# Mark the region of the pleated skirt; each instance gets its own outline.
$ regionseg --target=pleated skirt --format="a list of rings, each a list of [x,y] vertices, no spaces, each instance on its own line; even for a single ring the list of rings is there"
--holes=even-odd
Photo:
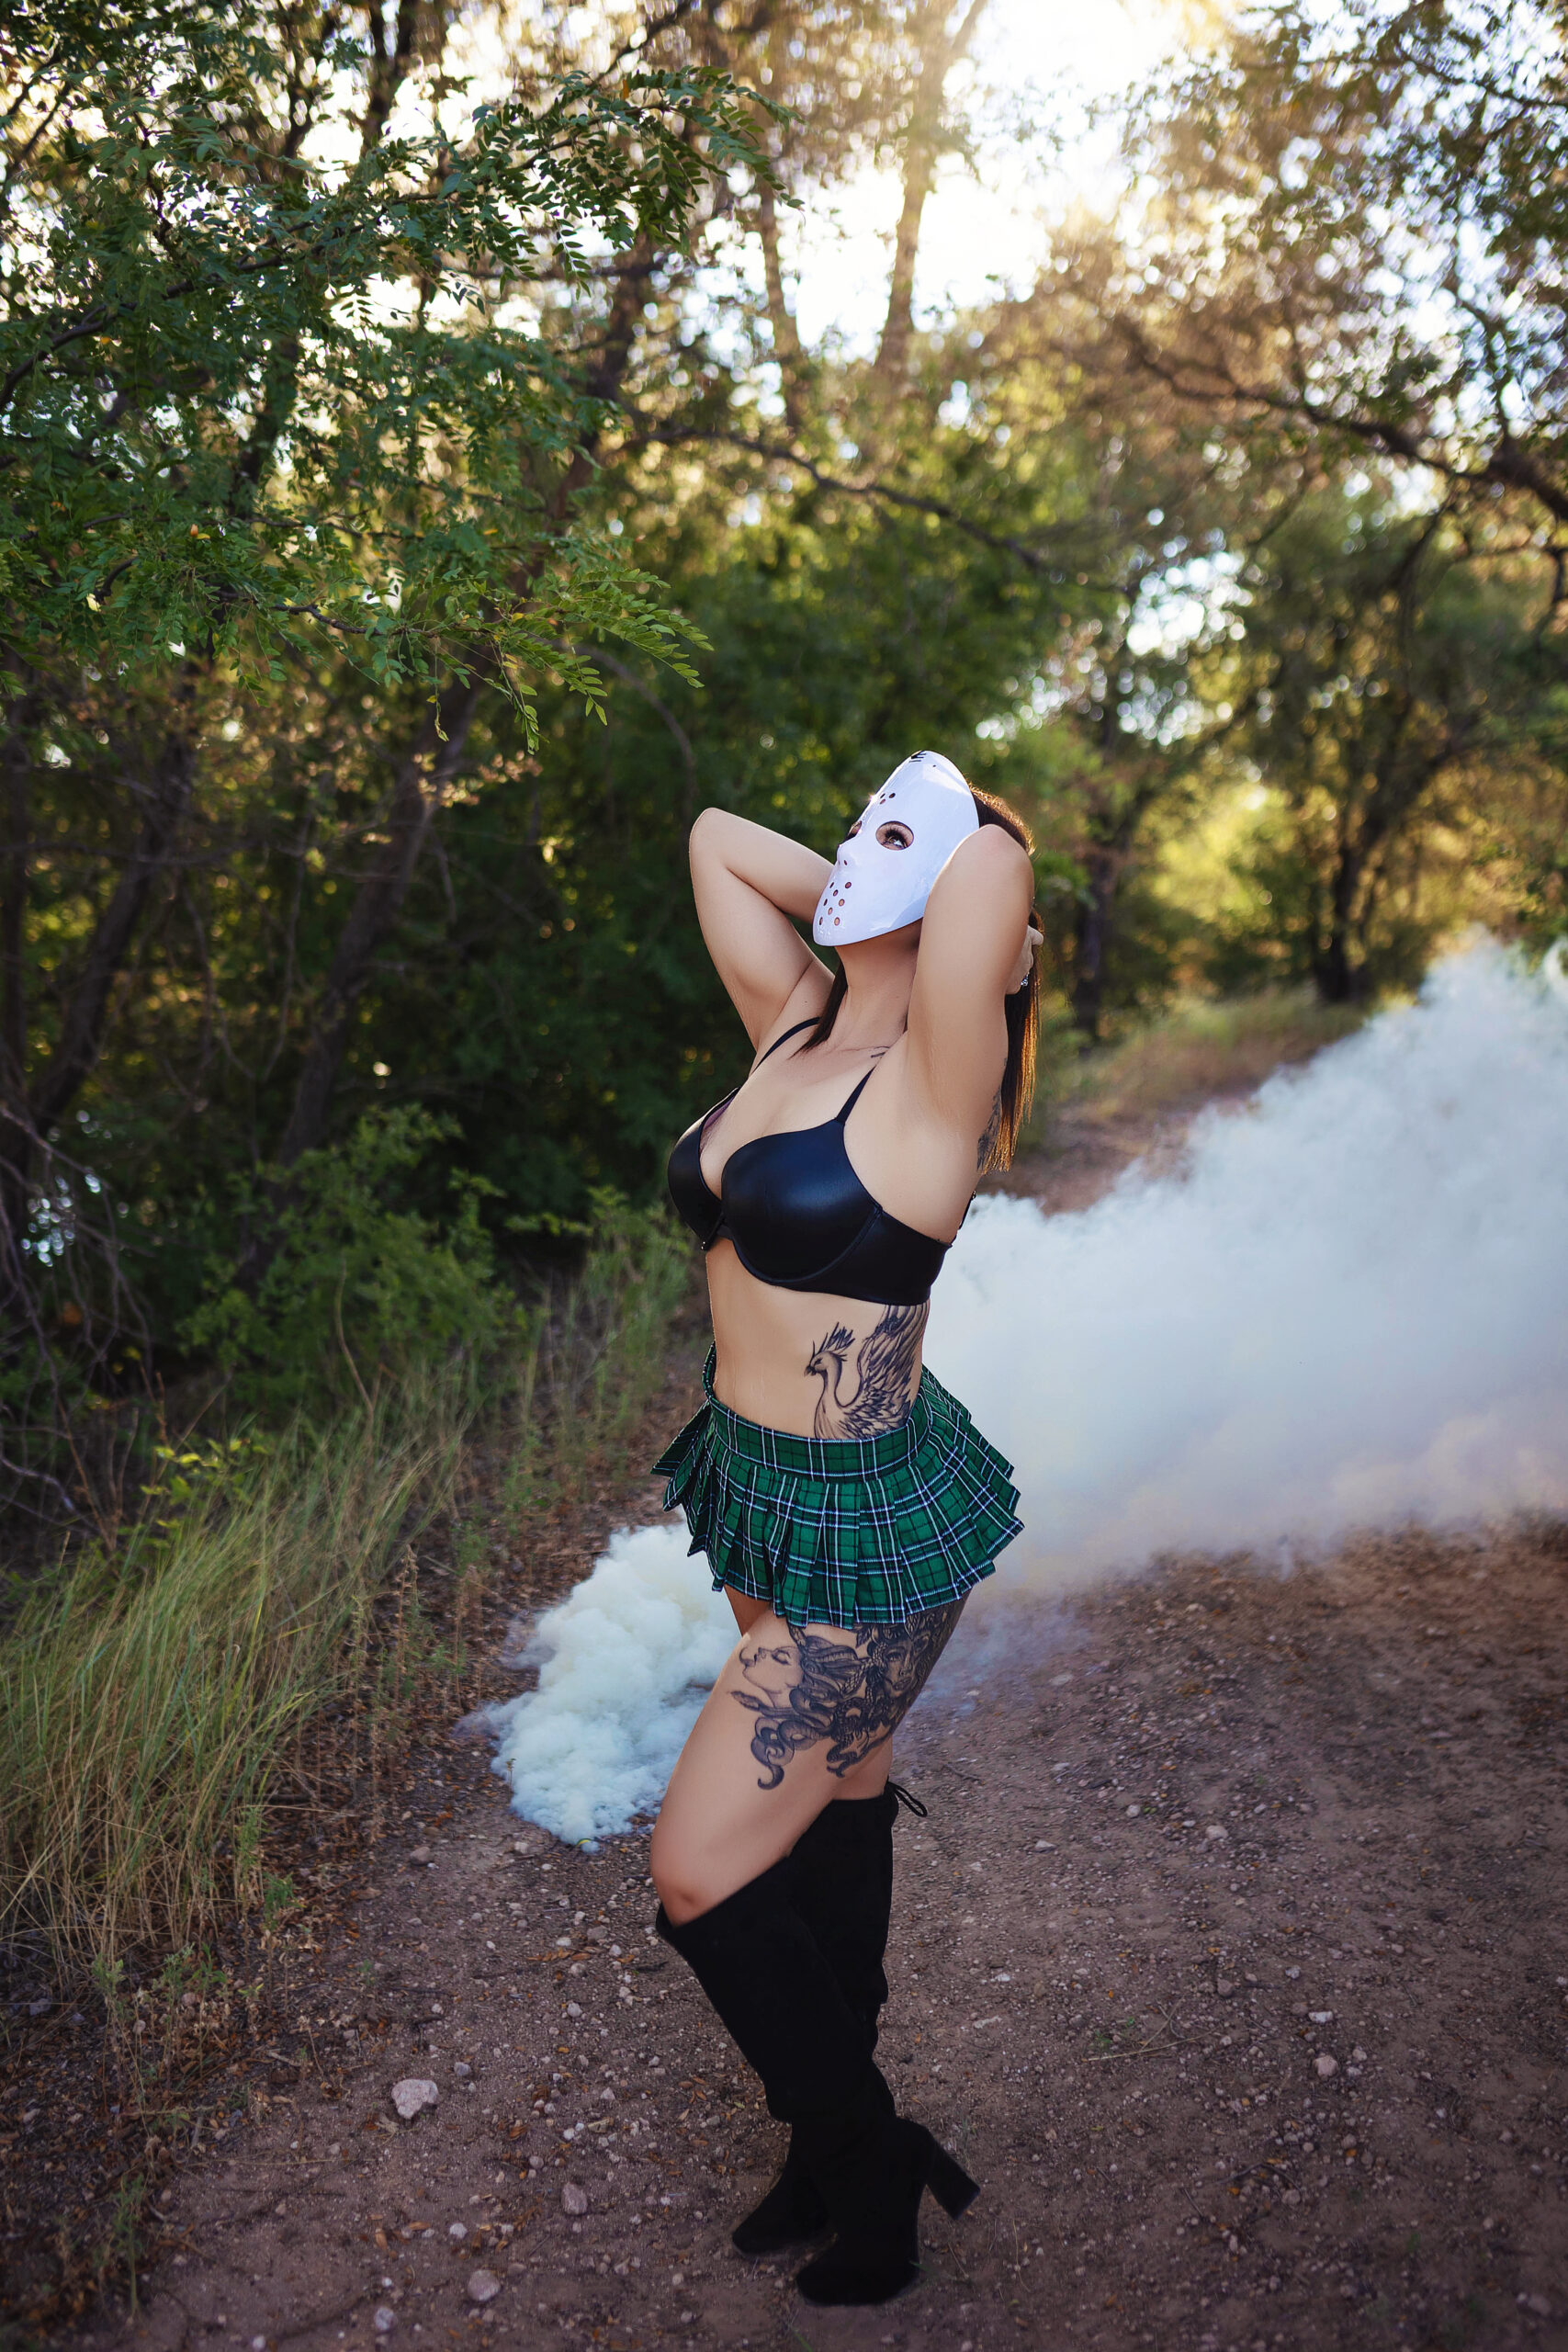
[[[961,1598],[991,1571],[1000,1552],[1022,1531],[1010,1464],[977,1431],[964,1406],[926,1369],[908,1417],[892,1430],[863,1440],[824,1440],[776,1430],[742,1419],[713,1396],[715,1352],[710,1350],[704,1374],[705,1403],[652,1466],[667,1481],[664,1508],[684,1511],[694,1553],[707,1555],[716,1589],[727,1586],[765,1601],[790,1625],[894,1623]]]

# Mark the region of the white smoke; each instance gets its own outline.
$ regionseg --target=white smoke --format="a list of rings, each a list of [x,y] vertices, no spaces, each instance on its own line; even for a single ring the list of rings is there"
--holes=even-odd
[[[1047,1217],[1030,1202],[998,1196],[976,1203],[935,1292],[927,1360],[1014,1464],[1027,1532],[1003,1555],[982,1598],[1060,1590],[1169,1549],[1265,1548],[1410,1519],[1450,1525],[1522,1509],[1568,1510],[1568,988],[1559,958],[1537,978],[1493,945],[1480,944],[1437,966],[1416,1006],[1381,1014],[1358,1035],[1268,1082],[1241,1114],[1208,1114],[1192,1131],[1185,1176],[1149,1182],[1135,1169],[1089,1211]],[[652,1804],[735,1629],[682,1530],[664,1525],[617,1535],[589,1577],[539,1628],[540,1689],[495,1712],[516,1809],[569,1838],[601,1835]]]
[[[687,1530],[666,1523],[615,1534],[588,1577],[542,1619],[523,1662],[540,1666],[537,1690],[488,1711],[488,1727],[499,1742],[493,1770],[510,1781],[513,1809],[568,1842],[592,1841],[626,1826],[635,1814],[656,1809],[677,1755],[736,1637],[735,1621],[724,1598],[713,1592],[705,1560],[689,1556]]]
[[[1089,1211],[1047,1218],[1031,1203],[996,1196],[977,1204],[933,1299],[927,1359],[1016,1467],[1027,1532],[1003,1558],[994,1584],[1053,1588],[1170,1549],[1254,1547],[1416,1518],[1438,1526],[1527,1508],[1568,1509],[1568,993],[1556,968],[1534,978],[1490,944],[1437,966],[1416,1005],[1382,1014],[1356,1035],[1268,1081],[1241,1114],[1206,1114],[1191,1133],[1186,1179],[1147,1182],[1134,1170]]]

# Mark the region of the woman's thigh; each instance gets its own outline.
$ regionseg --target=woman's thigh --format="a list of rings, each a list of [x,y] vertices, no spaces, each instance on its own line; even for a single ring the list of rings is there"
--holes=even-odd
[[[669,1916],[679,1924],[708,1909],[783,1858],[826,1804],[838,1798],[874,1796],[886,1782],[891,1736],[918,1694],[956,1624],[963,1604],[958,1600],[894,1625],[807,1626],[794,1632],[770,1609],[746,1625],[678,1759],[653,1835],[651,1860],[653,1878]]]

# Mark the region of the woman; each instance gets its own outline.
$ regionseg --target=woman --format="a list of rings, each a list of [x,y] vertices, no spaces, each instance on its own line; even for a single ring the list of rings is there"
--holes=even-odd
[[[918,2205],[927,2186],[956,2214],[978,2190],[922,2127],[899,2118],[874,2059],[892,1885],[890,1738],[952,1634],[966,1594],[1020,1529],[1010,1470],[920,1363],[931,1286],[985,1166],[1008,1157],[1032,1084],[1035,1022],[1032,871],[1023,829],[939,755],[924,751],[897,767],[852,828],[834,864],[756,823],[711,808],[693,827],[690,861],[704,940],[758,1052],[747,1081],[679,1139],[669,1164],[674,1203],[705,1244],[716,1345],[704,1377],[708,1403],[657,1464],[731,1603],[741,1635],[676,1765],[652,1840],[659,1931],[687,1961],[793,2135],[782,2179],[733,2234],[742,2252],[770,2252],[831,2224],[835,2242],[798,2274],[802,2293],[820,2303],[877,2303],[916,2276]],[[840,967],[832,979],[794,927],[807,917]]]

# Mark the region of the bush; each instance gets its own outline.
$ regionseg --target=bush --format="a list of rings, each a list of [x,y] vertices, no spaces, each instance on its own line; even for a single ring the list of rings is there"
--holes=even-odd
[[[186,1345],[212,1354],[229,1375],[235,1402],[270,1413],[329,1409],[357,1400],[367,1407],[388,1383],[401,1380],[417,1365],[446,1360],[478,1374],[487,1360],[526,1336],[527,1318],[496,1279],[492,1245],[480,1218],[480,1199],[493,1188],[470,1174],[453,1173],[456,1213],[438,1221],[406,1204],[413,1173],[433,1146],[450,1137],[452,1125],[413,1108],[363,1116],[344,1144],[305,1154],[286,1177],[275,1170],[244,1189],[242,1223],[267,1233],[272,1253],[254,1288],[242,1284],[243,1253],[211,1270],[208,1296],[184,1328]]]

